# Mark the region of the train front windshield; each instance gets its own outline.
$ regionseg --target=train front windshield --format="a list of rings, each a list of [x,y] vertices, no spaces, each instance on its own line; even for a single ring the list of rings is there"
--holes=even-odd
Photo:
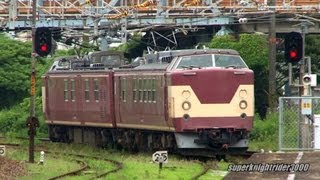
[[[244,68],[248,68],[244,61],[242,60],[240,56],[232,55],[214,55],[215,65],[215,67],[227,67]]]
[[[176,67],[176,69],[193,68],[203,68],[218,67],[227,68],[231,67],[236,68],[248,68],[244,61],[242,60],[240,56],[236,55],[228,55],[218,54],[216,55],[205,55],[189,56],[181,57],[180,61]]]

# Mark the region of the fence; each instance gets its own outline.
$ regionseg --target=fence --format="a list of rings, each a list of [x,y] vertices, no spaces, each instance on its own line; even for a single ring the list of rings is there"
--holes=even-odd
[[[318,113],[320,116],[320,97],[280,97],[279,100],[279,151],[294,150],[310,150],[319,149],[319,142],[320,138],[319,135],[320,129],[317,124],[320,118],[316,118]]]

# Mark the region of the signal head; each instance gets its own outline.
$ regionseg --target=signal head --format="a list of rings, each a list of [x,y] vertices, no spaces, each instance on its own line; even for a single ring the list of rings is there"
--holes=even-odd
[[[44,56],[48,56],[46,55],[50,54],[52,46],[52,35],[50,29],[46,27],[41,27],[36,29],[34,41],[34,50],[38,55],[43,57]]]
[[[292,63],[296,63],[300,61],[302,59],[303,53],[303,40],[301,34],[296,32],[292,32],[288,34],[287,35],[285,39],[285,57],[287,61],[288,62]]]

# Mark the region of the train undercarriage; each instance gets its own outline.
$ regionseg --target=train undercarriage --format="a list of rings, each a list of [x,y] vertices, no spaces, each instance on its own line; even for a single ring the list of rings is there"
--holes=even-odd
[[[179,133],[154,131],[131,129],[119,129],[121,128],[114,129],[108,128],[86,127],[54,125],[49,125],[49,130],[50,140],[54,142],[74,143],[83,144],[87,144],[91,146],[106,147],[120,149],[124,149],[131,152],[143,152],[150,151],[167,150],[170,152],[181,154],[187,156],[194,156],[215,157],[219,155],[232,154],[241,154],[246,152],[248,145],[247,132],[241,131],[232,132],[225,130],[203,130],[196,133]]]

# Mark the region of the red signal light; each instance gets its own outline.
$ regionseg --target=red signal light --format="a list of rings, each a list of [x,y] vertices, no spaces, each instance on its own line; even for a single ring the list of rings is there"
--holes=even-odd
[[[40,47],[41,51],[45,52],[49,49],[48,48],[47,44],[42,44]]]
[[[47,27],[40,27],[35,30],[34,46],[34,52],[36,52],[40,57],[44,57],[50,54],[50,53],[52,49],[52,35],[50,29]]]
[[[304,44],[303,39],[301,34],[297,32],[290,32],[292,33],[288,33],[285,38],[285,49],[284,54],[286,59],[288,63],[297,63],[303,58],[303,54]]]
[[[291,50],[289,53],[290,58],[297,58],[297,51],[295,50]]]

